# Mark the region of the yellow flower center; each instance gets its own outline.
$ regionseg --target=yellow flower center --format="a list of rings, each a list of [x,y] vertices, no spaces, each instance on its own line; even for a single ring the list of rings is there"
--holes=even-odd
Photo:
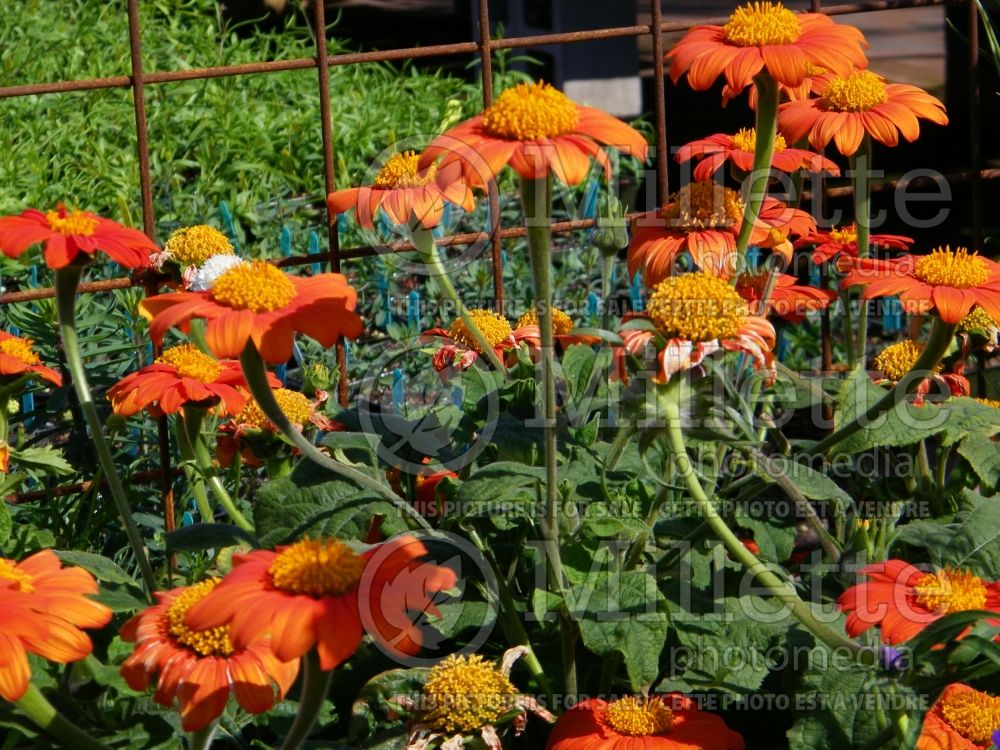
[[[975,398],[977,402],[990,407],[1000,409],[1000,400],[984,398]]]
[[[13,337],[0,340],[0,353],[14,357],[23,363],[30,366],[39,364],[40,360],[33,350],[33,341],[29,339],[17,337]]]
[[[33,577],[29,574],[17,568],[15,561],[4,558],[0,558],[0,581],[9,581],[13,583],[15,589],[25,593],[30,593],[34,591],[33,581]]]
[[[316,597],[341,595],[356,588],[364,568],[364,560],[343,543],[335,539],[321,540],[305,539],[292,544],[277,555],[268,570],[275,588],[297,594],[305,594]]]
[[[936,286],[947,286],[960,289],[976,287],[987,281],[989,277],[989,267],[977,253],[970,253],[965,247],[958,247],[954,252],[949,247],[939,248],[929,254],[918,258],[915,265],[914,276],[921,281]]]
[[[666,278],[657,285],[647,302],[647,313],[661,334],[668,338],[680,338],[688,341],[695,342],[735,338],[748,315],[747,303],[727,281],[699,272]]]
[[[493,311],[484,309],[471,309],[469,315],[492,348],[502,343],[513,333],[508,321],[502,316]],[[458,317],[452,323],[449,329],[449,337],[457,343],[480,354],[484,353],[463,319]]]
[[[874,366],[889,380],[897,382],[903,379],[916,363],[923,350],[923,346],[912,340],[906,340],[888,346],[877,355],[874,360]],[[941,371],[941,366],[937,365],[934,371]]]
[[[555,335],[567,335],[572,331],[575,326],[572,320],[567,314],[560,310],[553,308],[551,312],[552,314],[553,331]],[[538,325],[538,318],[536,308],[531,308],[518,319],[514,327],[518,329],[528,326]]]
[[[979,306],[975,306],[958,324],[958,331],[969,331],[974,330],[987,331],[998,328],[998,324],[986,310]]]
[[[202,630],[193,630],[184,624],[185,615],[193,605],[203,599],[221,582],[221,578],[211,578],[189,587],[176,598],[167,610],[165,617],[165,622],[168,632],[178,644],[185,646],[202,656],[229,656],[235,651],[230,638],[228,625]]]
[[[578,107],[564,94],[545,82],[532,83],[522,83],[503,92],[492,105],[484,111],[482,123],[484,130],[492,136],[509,140],[528,141],[554,137],[572,132],[576,128],[579,118]]]
[[[452,656],[448,657],[432,669],[423,688],[423,699],[427,709],[422,718],[422,723],[445,733],[469,732],[495,723],[513,708],[517,690],[495,664],[478,655]]]
[[[956,612],[984,609],[988,592],[983,582],[979,577],[965,571],[946,569],[933,573],[929,573],[918,579],[914,587],[918,604],[930,611],[943,616]]]
[[[412,151],[405,152],[394,154],[379,171],[374,181],[374,186],[382,189],[405,188],[413,188],[425,186],[433,180],[437,167],[433,165],[422,172],[418,169],[419,155]]]
[[[833,78],[820,100],[820,105],[827,110],[843,112],[858,112],[867,110],[886,101],[888,97],[885,82],[877,75],[867,70],[858,70],[845,77]]]
[[[753,152],[756,146],[756,133],[755,128],[741,128],[732,138],[733,147],[739,150]],[[776,152],[782,151],[787,147],[787,143],[781,134],[777,134],[775,139],[774,150]]]
[[[1000,699],[979,691],[956,693],[941,702],[939,709],[942,716],[949,725],[965,738],[979,745],[991,742],[993,732],[1000,728]]]
[[[801,31],[799,19],[793,12],[785,8],[781,3],[761,2],[752,2],[735,9],[722,29],[724,38],[728,43],[738,46],[784,45],[793,43],[799,38]]]
[[[234,248],[226,236],[212,227],[205,225],[198,225],[179,229],[171,234],[164,246],[164,250],[180,265],[185,266],[193,265],[199,266],[214,255],[235,255]]]
[[[829,72],[827,68],[817,65],[807,60],[805,65],[806,75],[809,76],[814,76],[823,74]]]
[[[87,212],[81,211],[70,211],[61,210],[46,212],[46,218],[50,227],[54,231],[64,235],[89,236],[93,234],[98,225],[97,217]]]
[[[238,265],[228,270],[216,279],[211,289],[211,294],[214,300],[235,309],[242,310],[250,310],[255,313],[270,312],[287,306],[296,297],[296,288],[290,279],[279,269],[265,261],[256,261]]]
[[[831,240],[839,244],[849,244],[857,241],[857,232],[855,223],[851,225],[831,230],[830,235]]]
[[[663,213],[669,226],[682,228],[687,230],[731,227],[742,221],[744,206],[737,190],[726,188],[711,180],[689,183],[672,195]]]
[[[669,731],[673,723],[673,712],[658,699],[647,699],[632,697],[626,697],[609,704],[604,711],[604,720],[620,734],[640,737],[664,734]]]
[[[175,367],[181,377],[190,378],[205,383],[214,382],[219,376],[223,369],[222,365],[216,360],[200,351],[196,346],[189,344],[184,344],[164,350],[160,357],[155,361],[159,364],[165,364]]]
[[[307,397],[300,392],[279,388],[272,391],[275,398],[281,410],[293,424],[303,425],[308,422],[314,411],[313,406]],[[248,399],[241,411],[234,417],[234,421],[238,424],[261,430],[275,430],[274,426],[261,409],[255,399]]]

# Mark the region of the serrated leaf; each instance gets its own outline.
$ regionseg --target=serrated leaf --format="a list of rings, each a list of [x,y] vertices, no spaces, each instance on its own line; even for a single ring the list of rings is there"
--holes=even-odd
[[[65,563],[83,568],[91,573],[100,581],[136,586],[137,582],[119,566],[110,559],[91,552],[71,550],[55,550],[55,554]]]
[[[61,451],[48,446],[19,449],[10,449],[10,458],[19,466],[60,476],[72,475],[75,471],[72,465],[67,462]]]
[[[578,618],[583,643],[594,654],[601,656],[616,652],[622,655],[632,689],[637,692],[648,688],[659,673],[659,660],[667,638],[666,600],[657,588],[655,579],[646,573],[637,571],[625,571],[617,574],[600,573],[588,577],[586,584],[572,588],[571,612]]]
[[[985,491],[994,495],[1000,488],[1000,443],[978,436],[973,436],[962,440],[959,444],[957,450],[969,463],[973,470],[983,483]]]

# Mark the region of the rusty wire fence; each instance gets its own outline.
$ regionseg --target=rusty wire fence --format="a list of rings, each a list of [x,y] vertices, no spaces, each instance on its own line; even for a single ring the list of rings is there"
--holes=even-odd
[[[646,24],[494,39],[488,0],[474,0],[479,38],[459,43],[337,54],[328,54],[324,1],[312,2],[316,56],[312,57],[176,70],[148,71],[144,68],[138,0],[127,0],[131,71],[126,75],[0,87],[0,98],[110,89],[133,90],[135,145],[138,161],[143,230],[155,242],[155,220],[146,93],[147,87],[192,80],[259,75],[296,70],[316,70],[321,120],[323,168],[325,194],[335,190],[335,143],[333,133],[336,103],[331,100],[329,70],[334,66],[413,60],[432,57],[477,55],[479,62],[483,106],[493,102],[493,54],[499,51],[623,38],[650,37],[653,65],[656,198],[661,202],[669,193],[664,70],[664,33],[682,32],[698,24],[725,24],[726,16],[671,23],[663,20],[662,0],[648,0],[650,23]],[[982,236],[982,178],[1000,177],[1000,170],[981,169],[979,94],[979,15],[975,0],[881,0],[823,6],[820,0],[810,0],[810,11],[831,15],[879,12],[926,6],[954,5],[965,8],[968,51],[970,165],[966,170],[947,176],[950,181],[971,181],[972,242],[978,247]],[[489,231],[455,234],[437,239],[438,246],[450,247],[481,243],[489,249],[495,305],[501,310],[504,302],[502,240],[526,235],[524,226],[502,226],[496,183],[488,188]],[[412,249],[411,245],[341,247],[337,219],[327,213],[328,249],[324,255],[297,255],[275,261],[281,267],[312,265],[323,258],[333,271],[340,271],[344,261]],[[165,526],[169,531],[174,525],[173,481],[179,472],[172,464],[166,418],[158,422],[159,469],[131,475],[132,482],[161,482]],[[152,295],[162,279],[146,271],[131,275],[80,284],[81,293],[89,294],[139,286]],[[89,482],[21,493],[6,500],[16,502],[86,491],[93,485]],[[0,294],[0,306],[55,297],[53,288],[37,288]],[[340,374],[338,399],[346,406],[348,379],[344,346],[338,344],[336,356]],[[594,226],[594,218],[553,222],[552,231],[564,234]],[[851,188],[835,188],[825,191],[831,198]]]

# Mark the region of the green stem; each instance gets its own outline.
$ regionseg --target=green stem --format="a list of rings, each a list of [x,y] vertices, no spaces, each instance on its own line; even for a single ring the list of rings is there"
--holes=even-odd
[[[302,658],[302,667],[303,677],[298,711],[280,750],[297,750],[307,738],[315,724],[326,698],[333,675],[333,670],[325,672],[320,668],[319,658],[314,648]]]
[[[843,324],[846,353],[852,368],[857,361],[857,357],[855,344],[853,314],[851,304],[851,295],[849,290],[844,290],[841,295],[844,308]]]
[[[183,461],[188,464],[185,468],[200,515],[204,523],[211,523],[214,516],[205,488],[204,478],[197,469],[191,467],[195,462],[194,450],[182,416],[178,415],[175,425],[175,431],[179,452]]]
[[[202,729],[195,732],[191,732],[188,737],[188,750],[207,750],[211,745],[218,726],[217,722],[213,722]]]
[[[674,386],[668,386],[668,391],[663,401],[669,447],[673,455],[677,471],[685,481],[691,496],[697,504],[712,530],[722,541],[731,556],[737,560],[774,596],[782,601],[796,619],[822,642],[835,649],[845,648],[860,662],[872,664],[877,657],[875,653],[852,640],[848,639],[818,620],[808,604],[799,597],[793,587],[781,579],[761,562],[741,541],[731,530],[701,486],[695,469],[687,452],[681,426],[680,406],[678,401],[679,389]]]
[[[419,227],[411,231],[411,240],[430,269],[433,277],[455,307],[466,326],[475,339],[482,353],[496,370],[509,378],[508,370],[462,302],[443,265],[432,233],[428,230]]]
[[[612,293],[611,278],[616,258],[616,254],[611,254],[602,251],[602,284],[601,301],[603,306],[602,325],[605,330],[609,330],[611,326],[613,318],[610,309],[610,301]]]
[[[211,453],[205,443],[201,428],[206,414],[204,409],[189,406],[184,409],[184,424],[182,429],[186,432],[193,454],[197,468],[234,524],[247,531],[254,532],[254,525],[246,519],[236,506],[216,471],[212,461]]]
[[[935,318],[927,343],[921,354],[909,372],[882,398],[863,413],[813,445],[809,450],[813,454],[827,451],[869,424],[877,417],[898,405],[908,394],[913,392],[927,375],[932,372],[947,351],[954,335],[955,325],[946,324],[940,318]]]
[[[872,147],[870,136],[866,133],[863,138],[860,148],[850,158],[850,165],[852,172],[854,204],[854,212],[857,240],[858,258],[865,258],[869,256],[871,169]],[[861,306],[859,314],[857,346],[855,352],[857,361],[851,361],[852,370],[859,361],[862,365],[866,363],[868,315],[868,301],[861,298]]]
[[[737,272],[733,278],[735,284],[739,273],[745,266],[745,254],[767,190],[776,137],[779,91],[777,83],[765,70],[753,78],[758,95],[758,102],[756,114],[756,135],[753,168],[750,178],[750,189],[739,234],[737,240]]]
[[[551,176],[539,179],[521,178],[521,198],[528,238],[529,253],[534,282],[535,304],[541,339],[540,355],[543,383],[543,441],[545,468],[544,512],[542,529],[548,560],[558,592],[563,587],[557,490],[556,391],[554,365],[554,344],[552,310],[551,221]],[[575,628],[567,612],[560,617],[563,646],[565,691],[570,694],[576,693]]]
[[[61,746],[75,750],[110,750],[108,746],[100,742],[79,728],[59,713],[37,688],[34,684],[29,684],[27,692],[14,703],[20,711],[39,727],[57,740]]]
[[[57,270],[55,274],[55,283],[57,314],[67,365],[83,415],[91,434],[92,441],[128,539],[139,566],[147,593],[151,593],[156,587],[155,577],[141,535],[133,517],[129,501],[114,463],[114,458],[105,438],[104,429],[91,393],[80,349],[78,336],[75,324],[75,301],[83,267],[71,265]]]
[[[305,457],[363,488],[391,502],[415,523],[424,528],[431,528],[426,520],[408,504],[400,499],[391,489],[369,476],[353,468],[340,463],[321,452],[293,426],[278,404],[268,383],[266,366],[252,341],[248,341],[240,357],[241,367],[251,394],[266,416],[290,442],[300,450]]]

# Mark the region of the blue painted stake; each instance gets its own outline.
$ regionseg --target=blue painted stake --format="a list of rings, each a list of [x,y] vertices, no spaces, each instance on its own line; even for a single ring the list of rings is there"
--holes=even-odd
[[[337,218],[337,226],[338,232],[345,232],[347,228],[347,214],[340,214]]]
[[[755,270],[760,262],[761,252],[760,248],[756,246],[750,246],[747,250],[747,260],[749,268]]]
[[[408,295],[407,318],[409,327],[419,327],[420,323],[420,294],[415,290],[411,290]]]
[[[610,276],[610,288],[613,290],[616,286],[617,282],[618,268],[618,264],[614,264],[612,268]]]
[[[351,358],[350,344],[347,340],[343,340],[343,344],[345,355],[345,365],[349,366]]]
[[[234,218],[226,201],[220,201],[219,207],[220,217],[227,235],[235,249],[239,250],[238,238]]]
[[[883,306],[882,325],[884,333],[896,333],[903,329],[903,325],[902,304],[897,297],[886,297],[883,301]]]
[[[580,219],[587,219],[595,218],[597,211],[597,203],[599,192],[599,184],[598,180],[591,178],[588,182],[580,208]]]
[[[589,292],[587,297],[586,312],[587,317],[593,321],[599,316],[600,302],[600,298],[594,291]]]
[[[280,233],[279,245],[282,257],[287,258],[292,255],[292,235],[287,226],[282,226]]]
[[[637,271],[630,288],[630,293],[633,311],[636,312],[642,312],[644,309],[644,303],[642,294],[643,290],[641,278],[641,274]]]
[[[376,273],[376,288],[383,301],[385,310],[387,327],[392,321],[392,298],[389,292],[389,287],[388,278],[384,268],[384,264],[380,262],[379,267]]]
[[[398,367],[392,370],[392,387],[391,391],[392,409],[394,413],[402,414],[404,405],[404,374]]]
[[[452,396],[453,404],[458,407],[461,407],[463,403],[463,390],[457,386],[452,389]]]
[[[821,272],[820,266],[816,264],[810,263],[809,280],[810,285],[816,288],[820,288],[822,283]]]
[[[309,234],[308,255],[318,255],[320,252],[319,236],[315,231],[311,231]],[[322,269],[321,263],[313,263],[311,267],[313,274],[320,274]]]
[[[31,287],[37,287],[38,283],[38,265],[31,265],[29,272],[29,283]]]
[[[788,340],[783,329],[778,331],[777,350],[777,358],[779,361],[783,359],[787,353],[789,345]]]

